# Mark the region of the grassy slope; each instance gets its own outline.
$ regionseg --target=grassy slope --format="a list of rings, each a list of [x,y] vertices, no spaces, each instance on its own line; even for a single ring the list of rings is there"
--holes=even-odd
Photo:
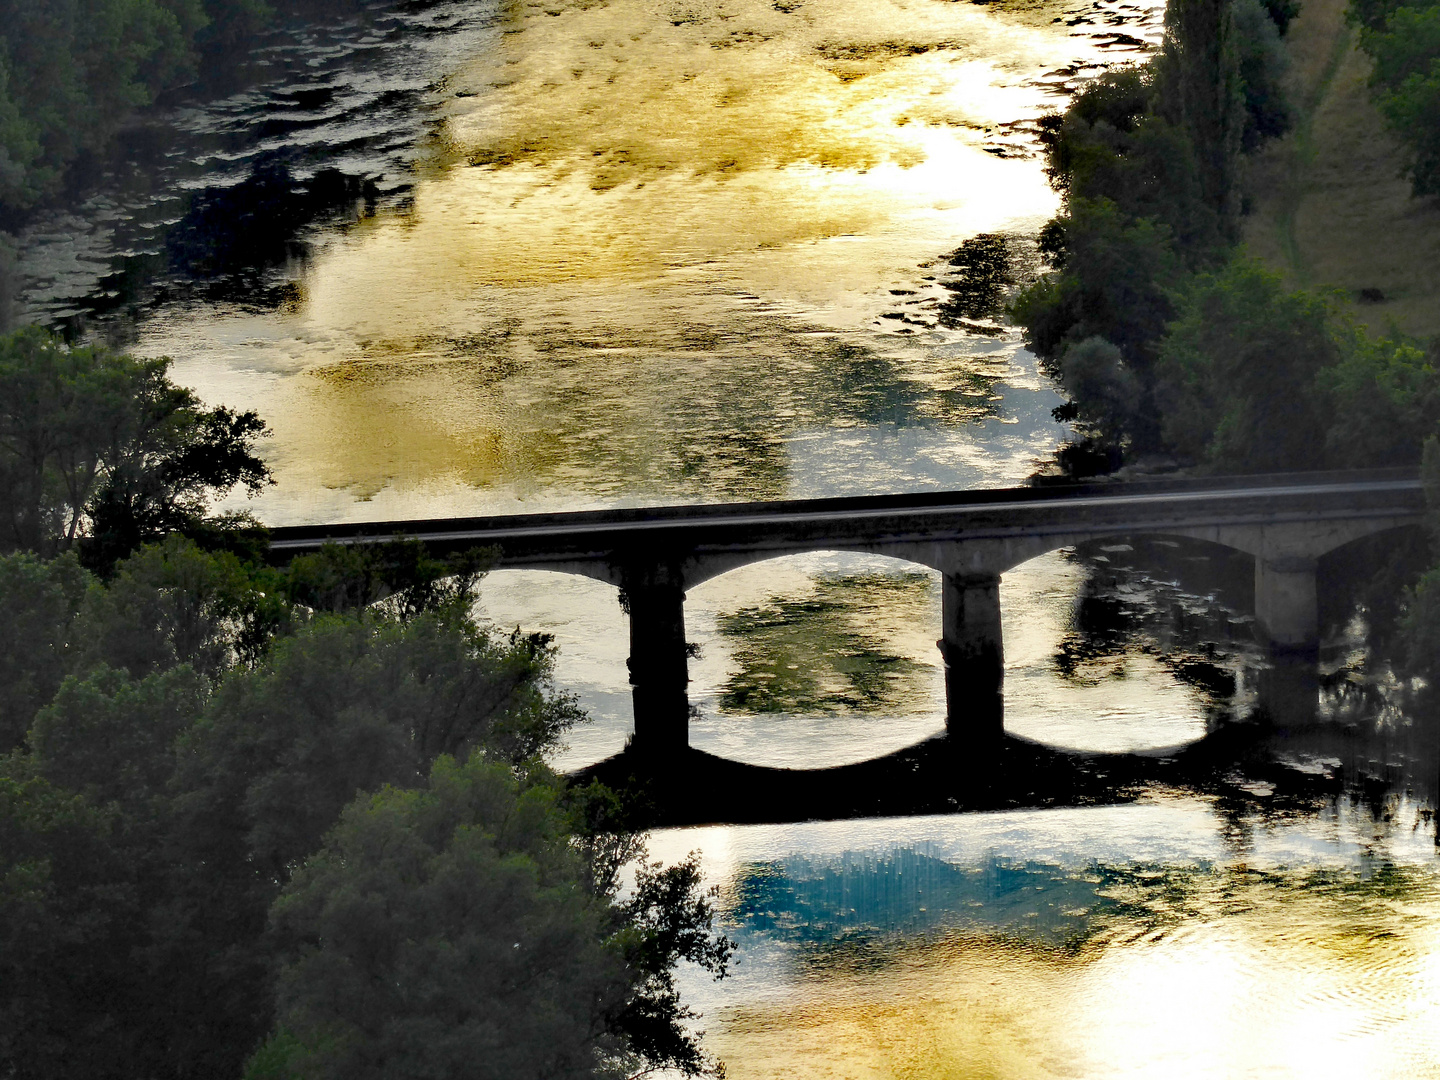
[[[1411,199],[1408,180],[1400,176],[1400,151],[1368,97],[1369,58],[1354,47],[1354,33],[1343,21],[1347,0],[1303,0],[1302,12],[1288,32],[1295,100],[1302,110],[1294,132],[1262,154],[1252,170],[1250,188],[1254,212],[1246,220],[1245,241],[1248,251],[1285,273],[1295,285],[1337,288],[1347,293],[1357,318],[1376,333],[1394,328],[1424,337],[1440,334],[1440,200]],[[1356,303],[1360,289],[1377,288],[1386,296],[1381,303]]]

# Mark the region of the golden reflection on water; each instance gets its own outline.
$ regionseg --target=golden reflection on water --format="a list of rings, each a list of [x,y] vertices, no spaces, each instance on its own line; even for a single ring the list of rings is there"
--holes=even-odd
[[[943,298],[935,261],[977,230],[1032,231],[1056,204],[1022,124],[1048,108],[1061,66],[1105,57],[1100,44],[1052,22],[1064,3],[982,5],[921,0],[626,0],[604,3],[508,3],[485,50],[438,82],[439,135],[407,209],[385,211],[325,240],[297,277],[293,303],[277,312],[185,308],[159,317],[143,333],[141,349],[177,356],[177,374],[210,397],[261,410],[278,433],[271,453],[281,484],[261,505],[270,520],[511,508],[520,499],[564,506],[820,493],[847,482],[886,488],[1016,480],[1061,434],[1048,415],[1051,395],[1011,336],[993,341],[938,327],[927,310]],[[969,460],[930,471],[903,442],[828,479],[798,472],[789,445],[817,433],[919,426],[941,431],[930,442]],[[1113,19],[1153,21],[1153,9],[1104,0]]]
[[[1039,933],[1023,918],[984,930],[883,937],[861,947],[811,946],[783,991],[712,1012],[710,1045],[727,1063],[730,1077],[943,1080],[957,1078],[1264,1077],[1410,1078],[1440,1076],[1440,881],[1432,858],[1417,865],[1258,870],[1239,861],[1219,866],[1090,866],[1070,876],[1095,883],[1095,908],[1068,912],[1080,923],[1067,938]],[[1047,901],[1041,884],[1030,903],[1043,914]],[[1060,904],[1076,902],[1061,882]]]

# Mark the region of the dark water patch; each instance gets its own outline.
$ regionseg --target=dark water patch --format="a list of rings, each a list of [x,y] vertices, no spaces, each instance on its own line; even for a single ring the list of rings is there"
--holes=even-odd
[[[937,279],[948,295],[938,306],[938,322],[946,327],[984,333],[999,333],[1009,329],[1002,320],[1004,306],[1013,288],[1034,276],[1037,263],[1033,240],[1006,234],[980,234],[971,238],[943,259],[948,271]]]
[[[29,319],[123,334],[114,320],[137,318],[153,306],[190,295],[192,277],[200,277],[204,292],[240,295],[252,306],[284,305],[288,291],[278,265],[305,252],[310,235],[358,216],[349,207],[369,201],[401,209],[417,162],[432,152],[429,145],[436,75],[477,49],[499,15],[493,4],[457,0],[377,1],[361,4],[301,5],[238,62],[208,64],[201,83],[170,94],[134,120],[110,158],[95,163],[72,209],[50,211],[29,222],[19,235],[20,271],[27,280],[20,300]],[[254,236],[224,222],[229,210],[245,220]],[[290,184],[278,175],[277,162],[290,170]],[[233,288],[222,287],[225,276],[234,276]]]
[[[1219,710],[1232,705],[1243,671],[1257,671],[1265,662],[1253,629],[1253,560],[1242,552],[1198,541],[1143,536],[1111,538],[1081,546],[1075,556],[1087,568],[1070,625],[1057,650],[1053,667],[1063,679],[1083,685],[1097,685],[1108,679],[1126,677],[1128,657],[1137,653],[1153,656],[1182,682],[1201,691],[1210,709]]]
[[[373,211],[380,195],[373,181],[345,174],[337,169],[322,169],[306,179],[298,179],[285,162],[272,160],[259,163],[246,179],[231,187],[207,189],[195,195],[186,214],[169,232],[166,239],[171,268],[190,276],[209,279],[249,271],[262,271],[294,257],[296,240],[302,229],[327,218],[343,217],[353,220]]]

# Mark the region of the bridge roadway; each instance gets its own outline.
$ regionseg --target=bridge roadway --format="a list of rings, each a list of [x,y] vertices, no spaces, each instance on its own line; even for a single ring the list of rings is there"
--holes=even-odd
[[[945,662],[949,726],[952,734],[996,738],[1003,730],[1003,645],[1000,627],[999,580],[1005,571],[1047,551],[1103,538],[1164,534],[1218,543],[1255,557],[1257,625],[1275,651],[1305,654],[1318,646],[1316,567],[1319,557],[1364,536],[1420,523],[1424,509],[1423,487],[1414,469],[1117,482],[761,503],[650,507],[566,513],[280,527],[272,529],[272,557],[281,562],[329,543],[354,544],[417,538],[438,554],[481,546],[495,548],[499,567],[551,570],[594,577],[618,586],[631,623],[630,678],[633,689],[636,745],[662,750],[688,742],[687,656],[683,606],[686,589],[742,565],[786,555],[821,550],[870,552],[918,563],[939,571],[944,579],[940,647]]]

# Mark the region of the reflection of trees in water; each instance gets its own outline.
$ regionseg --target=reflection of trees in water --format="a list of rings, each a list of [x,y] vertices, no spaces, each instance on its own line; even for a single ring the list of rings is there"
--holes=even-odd
[[[771,597],[762,605],[720,615],[717,630],[731,646],[734,669],[722,689],[721,708],[726,712],[820,714],[849,710],[917,711],[931,707],[930,667],[898,653],[878,629],[887,625],[921,625],[932,619],[933,583],[923,572],[896,575],[872,574],[818,579],[811,594],[803,598]]]
[[[667,311],[649,313],[642,326],[601,321],[584,328],[537,316],[500,314],[474,332],[446,337],[422,334],[367,340],[359,357],[309,373],[327,399],[317,415],[356,417],[368,443],[416,448],[415,432],[434,429],[442,450],[409,469],[468,477],[476,486],[582,489],[589,498],[653,498],[665,501],[749,501],[791,496],[793,439],[806,433],[860,430],[898,431],[981,422],[999,407],[994,389],[1009,367],[982,356],[940,357],[925,349],[897,357],[851,340],[804,335],[791,321],[727,310],[720,326],[665,325]],[[841,482],[853,482],[855,463],[849,460]]]
[[[1069,627],[1053,657],[1054,669],[1066,680],[1090,686],[1126,676],[1129,664],[1139,654],[1152,657],[1201,694],[1219,738],[1212,750],[1196,747],[1188,781],[1212,795],[1227,838],[1243,849],[1256,823],[1324,812],[1360,812],[1381,824],[1393,819],[1407,798],[1411,814],[1428,815],[1440,770],[1440,702],[1431,691],[1420,692],[1396,675],[1389,658],[1390,636],[1370,632],[1370,623],[1393,619],[1393,598],[1414,559],[1409,541],[1388,537],[1349,546],[1320,562],[1321,629],[1327,644],[1319,664],[1272,659],[1257,641],[1253,630],[1253,563],[1246,555],[1199,542],[1157,538],[1130,538],[1086,545],[1073,556],[1086,572]],[[1252,737],[1223,738],[1225,726],[1259,718],[1265,723]]]
[[[27,301],[35,310],[73,322],[133,317],[149,306],[198,293],[209,300],[232,300],[251,309],[284,305],[296,294],[280,263],[305,252],[317,225],[341,228],[374,211],[377,200],[401,206],[412,183],[417,150],[431,135],[433,113],[425,99],[434,91],[424,62],[439,37],[475,40],[483,21],[446,0],[425,1],[328,14],[282,13],[251,50],[250,61],[210,64],[195,85],[167,94],[168,103],[135,115],[123,138],[77,175],[85,201],[41,217],[22,255],[22,271],[35,278]],[[94,246],[57,260],[52,252],[52,236],[78,231]]]
[[[1065,680],[1092,686],[1110,678],[1125,678],[1129,658],[1141,653],[1155,658],[1184,682],[1198,689],[1211,706],[1227,706],[1234,698],[1239,670],[1258,666],[1261,654],[1252,630],[1252,620],[1241,613],[1253,604],[1253,585],[1246,587],[1253,568],[1248,556],[1212,545],[1160,538],[1143,537],[1086,544],[1073,557],[1086,571],[1069,627],[1053,658],[1056,670]]]

